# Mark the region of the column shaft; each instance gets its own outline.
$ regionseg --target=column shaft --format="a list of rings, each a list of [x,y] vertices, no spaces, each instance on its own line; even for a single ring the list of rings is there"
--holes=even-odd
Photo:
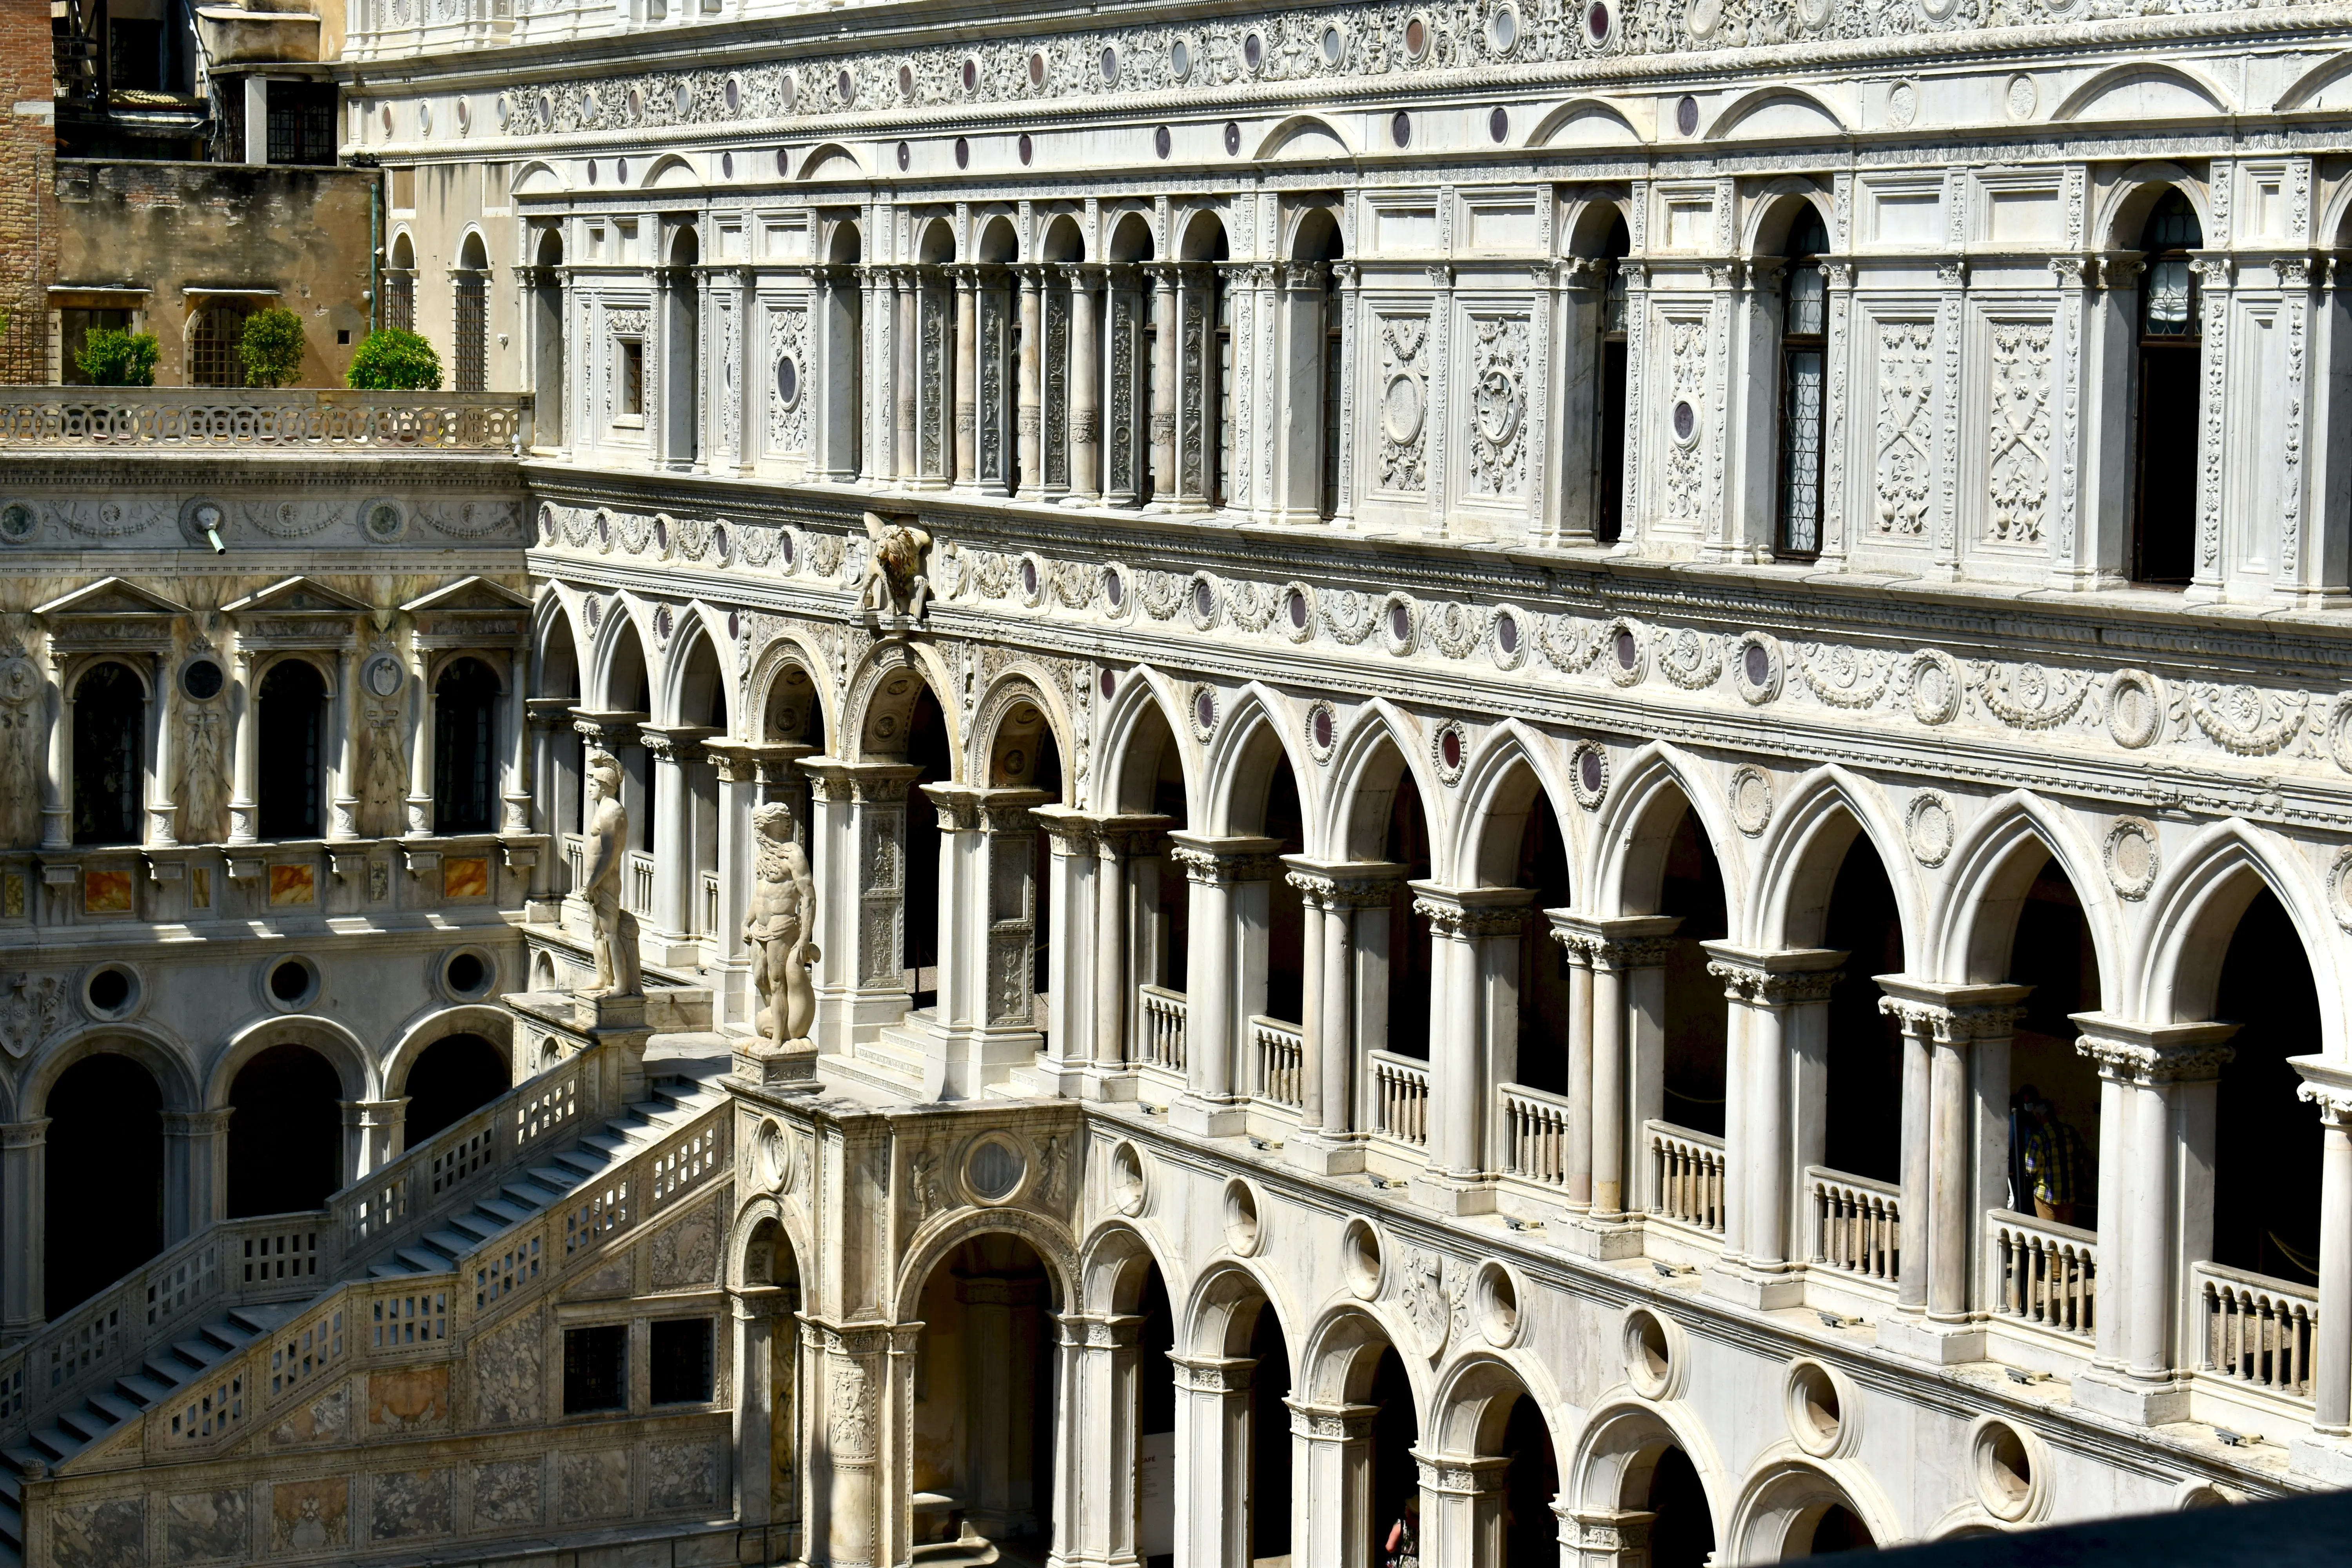
[[[1930,1091],[1928,1199],[1928,1275],[1926,1301],[1931,1318],[1947,1321],[1964,1321],[1968,1314],[1968,1236],[1974,1205],[1969,1174],[1970,1125],[1967,1053],[1961,1042],[1939,1038],[1933,1047]]]
[[[1015,428],[1017,466],[1013,475],[1019,494],[1033,498],[1044,483],[1043,451],[1041,437],[1042,393],[1040,380],[1043,336],[1043,319],[1039,268],[1025,266],[1019,274],[1021,343],[1018,356]]]
[[[1175,437],[1180,331],[1175,289],[1177,269],[1172,266],[1156,266],[1149,269],[1153,281],[1153,329],[1152,392],[1150,414],[1150,444],[1153,504],[1166,505],[1176,500]]]
[[[1615,1218],[1623,1213],[1625,1096],[1625,1033],[1627,1015],[1623,994],[1623,973],[1612,959],[1596,956],[1592,963],[1591,1024],[1591,1205],[1595,1218]]]
[[[903,484],[919,478],[919,444],[917,438],[918,400],[917,346],[920,286],[919,275],[904,269],[892,274],[895,305],[895,448],[893,472]]]
[[[1902,1030],[1900,1208],[1904,1235],[1904,1264],[1898,1282],[1897,1301],[1906,1310],[1921,1310],[1927,1305],[1928,1270],[1919,1239],[1932,1239],[1930,1179],[1931,1073],[1930,1047],[1925,1024],[1914,1022]]]
[[[978,384],[977,277],[971,268],[960,268],[955,277],[956,306],[951,408],[953,412],[953,482],[960,487],[971,487],[977,482],[977,397]]]
[[[1075,502],[1091,502],[1101,494],[1100,452],[1101,342],[1093,276],[1081,267],[1066,268],[1070,288],[1070,339],[1072,353],[1069,389],[1069,499]]]

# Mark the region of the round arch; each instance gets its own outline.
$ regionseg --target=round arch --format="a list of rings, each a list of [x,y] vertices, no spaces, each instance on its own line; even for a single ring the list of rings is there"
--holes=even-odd
[[[846,761],[862,762],[902,755],[915,705],[927,689],[938,704],[951,760],[964,756],[962,737],[958,733],[960,710],[951,699],[940,696],[955,690],[954,679],[935,648],[893,641],[875,647],[851,676],[842,707],[842,721],[834,750]]]
[[[1756,196],[1745,240],[1745,254],[1759,257],[1777,256],[1786,244],[1799,207],[1809,205],[1816,211],[1832,247],[1846,246],[1849,238],[1841,230],[1830,194],[1810,180],[1786,175],[1769,182]],[[1782,89],[1760,89],[1742,102],[1748,102],[1763,97],[1782,95]]]
[[[1858,1520],[1876,1547],[1895,1545],[1903,1537],[1897,1514],[1860,1463],[1851,1459],[1813,1460],[1801,1456],[1786,1441],[1766,1451],[1742,1486],[1721,1538],[1731,1544],[1730,1561],[1769,1563],[1812,1553],[1815,1531],[1832,1509],[1841,1507]]]
[[[1417,1426],[1428,1407],[1426,1363],[1422,1357],[1406,1355],[1402,1348],[1412,1342],[1389,1322],[1379,1303],[1343,1301],[1327,1309],[1310,1328],[1297,1356],[1303,1373],[1298,1382],[1307,1398],[1324,1405],[1361,1404],[1369,1397],[1381,1352],[1395,1348],[1405,1371]]]
[[[1174,1262],[1174,1250],[1160,1244],[1143,1225],[1122,1217],[1107,1220],[1080,1243],[1078,1309],[1089,1314],[1132,1314],[1137,1309],[1150,1270],[1157,1267],[1164,1282],[1177,1282],[1182,1278]]]
[[[1630,199],[1612,189],[1606,194],[1587,197],[1567,207],[1561,217],[1559,247],[1561,255],[1591,258],[1606,255],[1612,231],[1621,225],[1629,237],[1633,231],[1633,214]]]
[[[963,1206],[936,1216],[917,1234],[893,1280],[891,1298],[893,1321],[904,1321],[935,1268],[963,1243],[991,1233],[1007,1234],[1027,1243],[1036,1252],[1052,1279],[1057,1300],[1066,1303],[1076,1300],[1074,1290],[1078,1276],[1076,1244],[1059,1223],[1021,1207],[981,1208]]]
[[[1062,765],[1063,789],[1066,795],[1075,759],[1072,722],[1059,689],[1043,669],[1024,660],[1001,672],[979,698],[971,727],[971,752],[961,769],[963,776],[992,787],[1013,787],[1029,784],[1041,754],[1040,735],[1050,737]]]
[[[729,1289],[740,1289],[761,1282],[751,1274],[751,1256],[758,1232],[765,1226],[773,1225],[783,1240],[795,1278],[808,1279],[804,1260],[814,1256],[814,1239],[797,1204],[787,1204],[773,1194],[757,1194],[739,1206],[729,1228],[723,1262]]]
[[[474,1004],[436,1010],[411,1026],[385,1055],[380,1070],[385,1100],[404,1097],[408,1077],[417,1059],[430,1047],[455,1035],[474,1035],[491,1042],[508,1060],[510,1072],[513,1068],[512,1015],[499,1006]]]
[[[747,693],[742,727],[754,744],[804,741],[810,733],[828,738],[837,732],[832,709],[834,694],[824,676],[826,666],[823,654],[798,631],[786,630],[769,642],[753,659],[741,689]]]
[[[2124,169],[2103,195],[2095,221],[2088,226],[2087,236],[2098,236],[2096,242],[2102,248],[2137,251],[2150,213],[2169,191],[2179,189],[2195,212],[2201,230],[2208,235],[2215,232],[2208,185],[2179,164],[2167,161],[2147,161]]]
[[[231,1036],[216,1055],[206,1077],[202,1108],[214,1110],[229,1107],[231,1088],[242,1067],[264,1051],[280,1045],[302,1046],[315,1051],[334,1068],[346,1101],[378,1099],[368,1048],[349,1028],[331,1019],[314,1014],[295,1014],[257,1022]]]
[[[1293,1317],[1284,1310],[1276,1282],[1251,1261],[1226,1257],[1203,1270],[1188,1291],[1177,1321],[1176,1342],[1182,1353],[1199,1357],[1225,1358],[1246,1356],[1259,1315],[1271,1310],[1286,1349],[1298,1343],[1290,1331]]]
[[[100,1054],[120,1054],[143,1066],[159,1086],[164,1111],[192,1111],[205,1107],[202,1090],[189,1064],[187,1048],[175,1036],[143,1023],[98,1024],[53,1037],[29,1063],[13,1093],[0,1081],[0,1089],[10,1121],[30,1121],[46,1116],[48,1094],[64,1072],[87,1057]]]

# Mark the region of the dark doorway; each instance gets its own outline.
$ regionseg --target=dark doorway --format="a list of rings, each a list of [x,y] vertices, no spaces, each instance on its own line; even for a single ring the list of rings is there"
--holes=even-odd
[[[325,683],[316,668],[303,660],[289,658],[273,665],[262,679],[258,700],[260,769],[258,784],[259,834],[264,838],[315,837],[320,833],[321,738],[326,695]]]
[[[1664,1110],[1666,1121],[1683,1128],[1719,1137],[1724,1132],[1727,1059],[1727,1006],[1722,982],[1708,973],[1704,942],[1722,940],[1727,933],[1726,902],[1719,867],[1694,812],[1685,810],[1666,847],[1657,912],[1681,918],[1667,957],[1664,982]]]
[[[428,1046],[413,1065],[406,1081],[407,1104],[404,1123],[404,1144],[411,1149],[508,1091],[511,1075],[505,1055],[491,1042],[475,1034],[456,1034]]]
[[[2203,247],[2201,225],[2187,197],[2176,188],[2160,199],[2144,228],[2140,242],[2145,260],[2137,299],[2137,481],[2130,569],[2134,581],[2160,585],[2186,584],[2193,573],[2200,420],[2201,300],[2190,253]]]
[[[73,763],[73,839],[76,844],[136,843],[139,839],[145,688],[128,667],[110,660],[88,671],[75,686],[71,720]]]
[[[921,770],[908,784],[902,930],[903,962],[914,1007],[934,1006],[938,1003],[940,833],[936,811],[923,785],[953,783],[954,772],[943,716],[936,700],[927,689],[917,698],[909,721],[906,763]]]
[[[1394,1054],[1426,1060],[1430,1055],[1430,997],[1433,957],[1431,923],[1416,908],[1417,900],[1402,886],[1391,900],[1388,937],[1389,972],[1386,1049]],[[1411,770],[1402,772],[1393,797],[1384,854],[1388,861],[1407,867],[1406,880],[1426,879],[1432,872],[1425,816]]]
[[[1837,1171],[1885,1182],[1900,1180],[1903,1045],[1899,1023],[1880,1011],[1877,976],[1904,971],[1902,934],[1895,897],[1879,858],[1866,839],[1858,835],[1849,848],[1832,891],[1825,926],[1824,944],[1849,953],[1828,1003],[1825,1163]]]
[[[1658,1458],[1651,1477],[1647,1507],[1656,1517],[1651,1528],[1649,1568],[1705,1568],[1715,1552],[1716,1538],[1709,1507],[1702,1482],[1687,1455],[1677,1447],[1667,1446]]]
[[[1249,1556],[1252,1562],[1289,1557],[1292,1548],[1292,1447],[1287,1400],[1292,1387],[1286,1340],[1271,1306],[1261,1306],[1252,1331],[1248,1354],[1257,1362],[1251,1376],[1248,1497]]]
[[[1372,1422],[1372,1495],[1370,1562],[1381,1563],[1388,1556],[1384,1546],[1397,1522],[1412,1514],[1418,1523],[1419,1470],[1412,1451],[1420,1437],[1413,1397],[1403,1363],[1392,1346],[1383,1350],[1376,1364],[1367,1401],[1378,1409]]]
[[[227,1216],[236,1218],[318,1209],[342,1184],[341,1081],[331,1063],[309,1047],[289,1044],[267,1047],[245,1064],[231,1086],[232,1117],[227,1136]]]
[[[2247,908],[2229,942],[2216,994],[2215,1016],[2242,1026],[2231,1041],[2236,1056],[2221,1071],[2216,1100],[2217,1122],[2213,1170],[2213,1261],[2306,1286],[2316,1282],[2323,1145],[2318,1118],[2297,1096],[2303,1080],[2287,1058],[2321,1051],[2319,1005],[2301,937],[2279,900],[2266,889]]]
[[[44,1315],[54,1319],[127,1275],[163,1249],[164,1197],[161,1092],[150,1072],[137,1061],[118,1054],[100,1052],[72,1065],[59,1077],[47,1098]]]
[[[1559,1521],[1550,1510],[1559,1488],[1556,1458],[1549,1430],[1535,1398],[1522,1394],[1513,1405],[1503,1436],[1503,1451],[1508,1459],[1504,1497],[1504,1568],[1555,1568],[1559,1562]]]
[[[462,658],[442,673],[436,685],[435,781],[436,832],[441,834],[486,833],[494,829],[495,764],[494,714],[499,688],[497,677],[479,660]]]

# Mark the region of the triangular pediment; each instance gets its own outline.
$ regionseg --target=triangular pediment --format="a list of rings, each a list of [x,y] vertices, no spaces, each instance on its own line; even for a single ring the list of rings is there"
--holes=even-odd
[[[493,581],[478,576],[469,576],[459,580],[400,606],[404,612],[411,614],[442,614],[470,611],[505,614],[530,607],[530,599]]]
[[[370,606],[315,579],[299,576],[283,581],[226,605],[225,612],[235,615],[264,613],[276,614],[326,614],[347,615],[367,612]]]
[[[34,614],[50,619],[73,616],[170,616],[187,613],[186,607],[124,578],[111,575],[37,607]]]

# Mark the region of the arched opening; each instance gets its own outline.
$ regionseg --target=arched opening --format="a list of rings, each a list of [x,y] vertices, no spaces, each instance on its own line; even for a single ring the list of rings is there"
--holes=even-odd
[[[1303,815],[1296,774],[1269,721],[1254,719],[1251,731],[1230,764],[1234,776],[1228,823],[1234,834],[1271,840],[1264,879],[1237,881],[1232,889],[1233,913],[1240,931],[1239,966],[1235,977],[1245,1036],[1235,1044],[1241,1054],[1238,1089],[1293,1106],[1301,1102],[1297,1057],[1292,1051],[1303,1016],[1307,963],[1305,910],[1302,894],[1271,857],[1302,855],[1305,847]]]
[[[1419,1469],[1414,1451],[1421,1436],[1412,1385],[1402,1361],[1393,1345],[1382,1344],[1374,1364],[1364,1402],[1376,1410],[1370,1424],[1370,1562],[1387,1563],[1401,1555],[1417,1555],[1423,1548]]]
[[[1194,215],[1183,234],[1176,300],[1180,326],[1178,343],[1178,417],[1175,428],[1176,499],[1180,504],[1225,505],[1234,439],[1232,313],[1222,262],[1230,255],[1224,225],[1213,212]]]
[[[821,449],[814,463],[822,476],[835,482],[855,482],[863,473],[863,296],[856,269],[862,260],[862,237],[856,222],[844,221],[835,224],[828,248],[829,273],[823,299],[823,363],[824,378]],[[788,355],[779,359],[774,394],[788,410],[804,392],[799,384],[808,367],[793,363]]]
[[[447,1036],[427,1047],[412,1065],[405,1084],[406,1106],[403,1122],[404,1146],[412,1149],[507,1092],[513,1077],[504,1052],[482,1036],[462,1033]]]
[[[933,219],[924,227],[919,247],[919,270],[915,303],[919,317],[908,340],[917,356],[914,365],[916,475],[928,484],[944,484],[953,478],[957,449],[952,422],[960,393],[956,382],[964,370],[957,363],[954,284],[949,270],[957,258],[953,230],[945,219]]]
[[[919,1298],[923,1329],[918,1343],[911,1408],[916,1546],[955,1541],[1001,1545],[1023,1561],[1037,1561],[1053,1548],[1057,1286],[1034,1248],[1016,1236],[990,1232],[965,1242],[933,1269]]]
[[[1013,492],[1022,460],[1018,426],[1018,366],[1022,351],[1022,327],[1017,280],[1011,268],[1017,256],[1017,240],[1011,219],[1001,215],[987,220],[976,247],[977,369],[976,403],[976,481],[982,489],[1001,495]]]
[[[78,845],[136,843],[140,838],[146,687],[128,665],[108,660],[87,670],[74,685],[71,721],[73,747],[73,840]]]
[[[1432,869],[1428,822],[1413,773],[1396,758],[1398,770],[1387,817],[1381,859],[1404,868],[1397,891],[1391,898],[1379,953],[1385,994],[1386,1051],[1426,1063],[1432,1054],[1430,1002],[1434,952],[1431,922],[1406,884],[1429,879]]]
[[[1105,500],[1112,505],[1139,505],[1152,496],[1150,416],[1155,404],[1157,374],[1150,325],[1151,294],[1140,264],[1153,256],[1153,235],[1146,215],[1130,211],[1117,220],[1107,253],[1110,265],[1102,363],[1107,379],[1104,426]]]
[[[323,778],[322,735],[327,700],[324,679],[315,666],[300,658],[284,658],[272,665],[263,678],[258,697],[259,774],[257,784],[260,836],[265,838],[305,838],[320,836]]]
[[[1827,344],[1827,288],[1822,260],[1831,247],[1820,212],[1809,202],[1801,202],[1781,252],[1787,259],[1782,286],[1779,389],[1779,527],[1775,552],[1785,557],[1811,559],[1822,549]]]
[[[917,1009],[938,1005],[940,831],[937,815],[922,792],[926,784],[955,783],[952,750],[944,714],[927,684],[916,697],[906,728],[905,762],[919,770],[908,784],[906,826],[905,912],[902,922],[904,984]]]
[[[764,1475],[765,1520],[771,1526],[794,1524],[800,1518],[802,1468],[799,1447],[799,1314],[804,1298],[797,1257],[781,1224],[768,1218],[752,1229],[742,1267],[743,1291],[740,1298],[755,1315],[744,1321],[760,1331],[744,1336],[738,1370],[740,1394],[748,1412],[764,1416],[764,1433],[745,1423],[738,1428],[751,1441],[737,1456],[738,1472],[748,1479],[747,1493],[761,1484],[750,1479]]]
[[[1594,438],[1594,532],[1597,542],[1610,544],[1622,541],[1623,527],[1623,487],[1628,362],[1628,295],[1624,259],[1630,252],[1630,235],[1622,216],[1613,216],[1598,258],[1602,271],[1601,306],[1596,321],[1594,353],[1597,379]]]
[[[627,729],[615,757],[622,773],[622,802],[629,827],[628,852],[643,863],[632,865],[622,887],[622,900],[631,913],[644,919],[651,916],[652,853],[655,840],[656,776],[650,754],[638,730]],[[641,640],[635,621],[627,619],[619,634],[605,677],[604,701],[613,711],[650,717],[652,689]],[[613,613],[625,616],[625,610],[616,605]]]
[[[992,823],[986,872],[991,879],[989,942],[992,952],[1011,954],[1025,943],[1028,955],[1024,979],[1028,994],[1026,1007],[1016,989],[1001,979],[991,981],[990,1022],[1048,1031],[1054,1024],[1051,971],[1055,876],[1051,836],[1038,829],[1034,818],[1023,814],[1020,826]],[[1013,702],[993,736],[985,783],[991,790],[1033,791],[1045,797],[1037,805],[1063,805],[1064,782],[1058,745],[1043,707],[1036,701],[1023,700]]]
[[[318,1209],[343,1184],[342,1084],[334,1067],[311,1047],[291,1043],[266,1047],[243,1065],[231,1084],[229,1099],[232,1112],[227,1135],[227,1218],[238,1218]]]
[[[480,660],[468,657],[456,659],[441,672],[435,686],[435,832],[441,835],[486,833],[494,830],[497,793],[495,729],[496,707],[500,689],[498,677]]]
[[[1881,861],[1867,837],[1857,832],[1844,855],[1830,894],[1822,944],[1849,954],[1828,998],[1824,1126],[1820,1162],[1840,1172],[1892,1184],[1901,1179],[1904,1047],[1900,1020],[1881,1011],[1877,975],[1901,973],[1905,968],[1902,928],[1894,892]]]
[[[1085,260],[1085,241],[1076,219],[1066,212],[1049,220],[1038,254],[1045,264],[1042,288],[1039,395],[1041,485],[1045,495],[1097,493],[1099,484],[1099,330],[1091,287],[1074,264]],[[1073,409],[1084,410],[1083,428],[1073,427]]]
[[[1511,1069],[1506,1076],[1522,1087],[1559,1097],[1568,1094],[1571,981],[1567,956],[1541,911],[1570,907],[1573,900],[1565,844],[1549,795],[1538,786],[1525,805],[1515,854],[1502,885],[1528,889],[1531,914],[1521,925],[1515,973],[1501,974],[1517,996],[1517,1015]]]
[[[1168,1360],[1175,1346],[1173,1310],[1157,1262],[1149,1265],[1133,1312],[1139,1318],[1136,1334],[1138,1373],[1135,1395],[1138,1516],[1136,1551],[1147,1568],[1173,1568],[1176,1511],[1176,1387],[1173,1366]]]
[[[719,793],[717,763],[697,747],[680,747],[672,781],[684,788],[687,809],[683,815],[687,841],[670,850],[687,879],[679,930],[714,944],[720,958],[731,944],[731,934],[720,931]],[[730,729],[726,683],[711,637],[698,626],[680,678],[676,721],[679,725],[709,729],[723,736]]]
[[[1876,1543],[1860,1517],[1843,1503],[1831,1503],[1809,1521],[1801,1520],[1790,1530],[1785,1558],[1818,1557],[1858,1551],[1875,1551]]]
[[[1172,1032],[1157,1025],[1178,1016],[1189,977],[1189,887],[1166,831],[1189,826],[1187,797],[1181,754],[1159,702],[1146,698],[1118,763],[1113,795],[1122,814],[1160,821],[1145,841],[1134,841],[1118,862],[1128,915],[1124,973],[1106,976],[1104,983],[1121,985],[1124,1058],[1180,1070],[1185,1062]]]
[[[1292,1380],[1286,1341],[1275,1311],[1260,1309],[1251,1331],[1247,1353],[1254,1362],[1249,1388],[1248,1492],[1247,1496],[1249,1559],[1254,1563],[1289,1559],[1293,1553],[1292,1525],[1293,1448],[1289,1404]]]
[[[468,232],[461,247],[457,267],[453,271],[453,330],[452,353],[453,390],[463,393],[486,391],[488,345],[488,304],[489,268],[481,235]]]
[[[562,245],[560,226],[549,226],[539,232],[530,286],[534,360],[532,384],[535,395],[533,408],[534,445],[553,448],[563,445],[569,389],[565,385],[566,330],[562,285]]]
[[[414,247],[410,236],[403,231],[394,238],[384,281],[385,295],[383,325],[387,328],[413,331],[415,328],[415,264]]]
[[[584,778],[587,738],[579,732],[567,710],[538,731],[541,761],[535,773],[541,830],[577,835],[584,832]],[[537,665],[537,697],[567,700],[568,708],[577,709],[583,697],[577,646],[570,616],[559,612],[550,616]]]
[[[2201,300],[2190,254],[2204,246],[2200,218],[2184,193],[2175,187],[2159,198],[2138,237],[2143,263],[2136,310],[2137,346],[2136,494],[2129,570],[2135,583],[2166,585],[2186,585],[2194,570],[2200,422]]]
[[[249,310],[245,300],[214,298],[199,306],[190,325],[186,358],[190,385],[238,388],[246,384],[246,373],[237,348]]]
[[[2074,1015],[2101,1010],[2102,994],[2096,953],[2079,899],[2054,857],[2044,858],[2019,905],[2006,979],[2031,987],[2010,1041],[2008,1207],[2018,1213],[2086,1229],[2095,1228],[2097,1211],[2101,1092],[2096,1068],[2079,1050]]]
[[[1503,1551],[1497,1568],[1556,1568],[1559,1561],[1559,1521],[1551,1510],[1559,1489],[1559,1469],[1549,1426],[1536,1400],[1524,1393],[1513,1401],[1501,1438],[1500,1452],[1507,1462],[1504,1481],[1501,1529]]]
[[[1351,497],[1343,492],[1341,454],[1345,438],[1341,422],[1345,296],[1338,288],[1329,264],[1345,257],[1345,247],[1336,212],[1320,205],[1303,213],[1292,238],[1292,260],[1297,263],[1288,289],[1288,344],[1295,384],[1312,388],[1312,396],[1291,398],[1291,422],[1285,437],[1288,462],[1284,498],[1291,510],[1327,521],[1352,511]]]
[[[1662,1096],[1664,1119],[1682,1128],[1720,1138],[1726,1124],[1727,1006],[1721,981],[1708,972],[1709,956],[1704,943],[1724,940],[1729,929],[1722,874],[1712,847],[1696,815],[1685,805],[1664,847],[1655,903],[1657,913],[1680,918],[1664,961]]]
[[[148,1068],[128,1056],[100,1051],[74,1063],[59,1076],[46,1096],[45,1175],[44,1316],[54,1320],[139,1267],[163,1248],[164,1186],[161,1089]]]
[[[769,685],[763,720],[764,731],[758,738],[763,743],[781,742],[808,746],[814,753],[824,753],[826,744],[824,710],[807,669],[795,662],[781,668]]]
[[[665,384],[663,389],[664,460],[673,467],[691,466],[700,458],[701,392],[699,374],[700,300],[694,268],[698,261],[698,238],[691,222],[678,225],[669,245],[667,277],[662,289]]]
[[[2230,1042],[2236,1055],[2221,1070],[2215,1092],[2215,1134],[2212,1159],[2212,1261],[2309,1288],[2318,1280],[2323,1144],[2310,1107],[2297,1099],[2303,1079],[2287,1059],[2322,1052],[2319,999],[2301,935],[2279,899],[2264,888],[2241,914],[2221,964],[2212,1016],[2240,1026]]]
[[[1682,1448],[1669,1443],[1656,1456],[1652,1466],[1643,1507],[1655,1515],[1650,1532],[1649,1568],[1703,1568],[1713,1560],[1716,1542],[1714,1525],[1704,1486],[1694,1465]]]

